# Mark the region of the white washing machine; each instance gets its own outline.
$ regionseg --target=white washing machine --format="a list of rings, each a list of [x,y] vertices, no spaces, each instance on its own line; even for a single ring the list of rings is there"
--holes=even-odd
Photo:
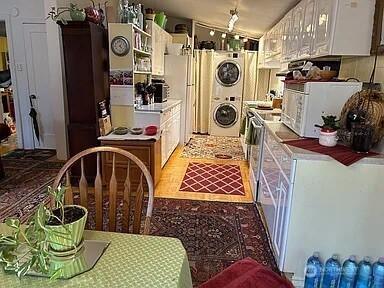
[[[225,52],[227,53],[215,53],[214,60],[214,65],[215,65],[211,104],[210,115],[210,125],[209,134],[215,136],[239,136],[241,117],[243,81],[243,74],[244,60],[243,53]]]

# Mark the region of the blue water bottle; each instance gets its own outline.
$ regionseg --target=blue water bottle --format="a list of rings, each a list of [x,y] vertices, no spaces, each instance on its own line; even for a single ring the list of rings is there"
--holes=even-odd
[[[319,258],[319,252],[314,252],[312,256],[308,258],[306,266],[305,281],[304,288],[320,288],[321,277],[323,268],[323,264],[322,264],[320,259]]]
[[[337,288],[339,284],[341,273],[341,267],[340,263],[338,259],[338,255],[334,254],[333,256],[326,261],[323,279],[321,288]]]
[[[371,280],[372,274],[372,268],[369,257],[364,257],[364,259],[359,263],[357,275],[356,286],[354,287],[359,288],[369,288]]]
[[[342,272],[342,274],[340,282],[339,288],[354,288],[358,267],[356,260],[356,256],[352,255],[343,263]]]
[[[371,288],[384,288],[384,257],[380,257],[378,261],[374,263],[373,268],[373,276],[371,286]]]

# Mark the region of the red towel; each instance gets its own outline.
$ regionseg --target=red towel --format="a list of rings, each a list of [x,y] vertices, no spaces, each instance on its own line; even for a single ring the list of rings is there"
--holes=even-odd
[[[275,273],[266,267],[258,263],[254,260],[250,258],[247,258],[236,262],[229,267],[206,282],[199,286],[199,288],[292,288],[294,287],[289,281]]]
[[[339,144],[334,147],[329,147],[323,146],[319,144],[318,139],[308,138],[307,139],[291,140],[282,142],[282,143],[304,149],[314,152],[322,154],[327,155],[333,158],[346,166],[349,166],[363,158],[373,156],[379,155],[379,153],[372,152],[364,153],[358,153],[354,151],[349,147],[343,145],[339,145]]]

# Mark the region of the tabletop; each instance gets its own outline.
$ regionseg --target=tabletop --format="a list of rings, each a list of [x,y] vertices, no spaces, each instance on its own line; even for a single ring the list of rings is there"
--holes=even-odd
[[[53,281],[46,278],[27,276],[20,279],[15,275],[6,273],[0,268],[0,287],[74,287],[78,288],[95,286],[96,287],[106,287],[110,288],[117,287],[159,287],[163,288],[170,287],[176,287],[185,288],[192,287],[191,276],[186,252],[180,240],[175,238],[151,236],[86,230],[83,237],[88,240],[99,240],[110,241],[110,245],[106,250],[93,269],[71,279],[65,280],[57,280]],[[5,231],[4,224],[0,224],[0,233]]]

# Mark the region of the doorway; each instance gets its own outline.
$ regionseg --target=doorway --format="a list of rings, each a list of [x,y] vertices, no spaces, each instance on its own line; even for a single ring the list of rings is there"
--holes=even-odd
[[[0,156],[6,154],[18,148],[17,138],[18,140],[18,132],[16,128],[16,119],[14,99],[14,94],[13,92],[15,88],[12,83],[10,67],[8,39],[7,35],[6,24],[5,20],[0,20],[0,139],[1,143],[0,148]]]

